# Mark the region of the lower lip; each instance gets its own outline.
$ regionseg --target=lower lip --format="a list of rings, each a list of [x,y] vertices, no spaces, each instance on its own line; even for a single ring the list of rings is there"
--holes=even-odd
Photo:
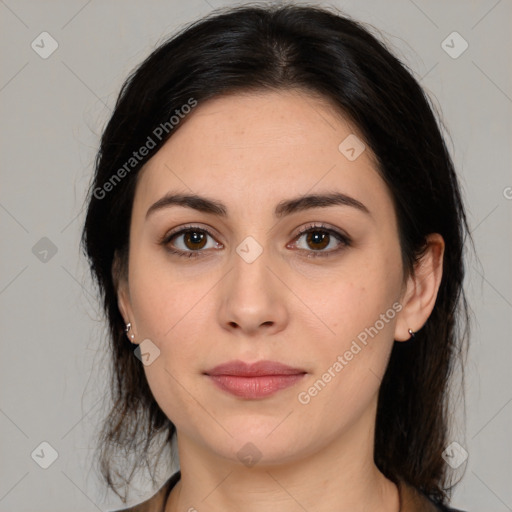
[[[218,387],[236,396],[249,399],[254,399],[263,398],[272,395],[278,391],[292,386],[304,377],[305,374],[293,374],[291,375],[269,375],[253,377],[247,377],[227,375],[215,375],[209,376]]]

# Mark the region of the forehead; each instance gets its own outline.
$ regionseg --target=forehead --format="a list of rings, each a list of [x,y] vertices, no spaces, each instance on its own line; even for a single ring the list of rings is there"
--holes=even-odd
[[[139,178],[138,199],[146,202],[157,199],[172,189],[225,198],[227,203],[258,203],[272,197],[276,199],[321,190],[338,190],[370,203],[385,201],[390,206],[389,193],[377,170],[374,157],[369,148],[364,146],[361,135],[356,127],[346,119],[327,101],[300,91],[282,91],[225,95],[200,103],[181,122],[176,131],[144,167]]]

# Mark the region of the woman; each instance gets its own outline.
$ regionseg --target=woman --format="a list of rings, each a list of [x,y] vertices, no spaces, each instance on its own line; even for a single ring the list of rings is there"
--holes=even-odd
[[[239,7],[201,19],[156,49],[126,81],[101,141],[82,240],[108,316],[112,355],[114,405],[102,431],[100,468],[109,486],[120,496],[113,456],[142,456],[151,471],[156,462],[147,452],[158,435],[163,441],[160,452],[176,437],[180,468],[157,493],[130,511],[296,511],[400,511],[447,510],[451,475],[442,454],[449,444],[448,380],[467,334],[468,313],[463,288],[463,244],[468,225],[453,165],[427,98],[409,72],[366,28],[354,21],[325,9],[287,5],[279,7]]]

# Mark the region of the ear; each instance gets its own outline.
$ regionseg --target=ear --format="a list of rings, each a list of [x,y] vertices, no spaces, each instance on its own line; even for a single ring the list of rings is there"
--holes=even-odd
[[[432,233],[427,236],[427,246],[424,253],[415,265],[413,274],[408,278],[405,291],[400,301],[403,307],[398,316],[395,326],[395,333],[394,340],[399,341],[407,341],[411,338],[408,328],[415,332],[421,329],[429,317],[434,307],[442,277],[443,267],[443,259],[445,244],[441,235],[437,233]]]
[[[117,297],[118,307],[123,318],[125,324],[131,323],[131,328],[129,333],[127,333],[128,338],[132,343],[136,343],[137,335],[136,325],[131,303],[128,280],[128,275],[126,263],[125,261],[124,263],[116,250],[113,261],[112,268],[112,276],[114,285],[117,292]],[[134,339],[132,339],[128,336],[134,334]]]

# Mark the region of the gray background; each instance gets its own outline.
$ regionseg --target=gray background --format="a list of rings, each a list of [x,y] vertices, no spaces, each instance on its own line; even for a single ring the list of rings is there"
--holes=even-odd
[[[115,496],[105,493],[92,467],[93,435],[103,413],[101,399],[108,391],[105,369],[104,330],[94,288],[78,249],[84,197],[100,135],[124,78],[159,42],[182,25],[230,2],[212,0],[166,1],[0,1],[1,75],[0,79],[1,141],[0,219],[2,257],[0,279],[1,336],[0,383],[0,511],[103,511],[121,504]],[[438,106],[450,136],[447,140],[459,173],[479,259],[469,258],[466,288],[475,319],[466,371],[467,408],[456,412],[459,424],[467,430],[454,439],[469,452],[463,477],[453,496],[452,505],[467,510],[493,512],[512,510],[512,388],[510,379],[512,310],[512,197],[511,144],[512,81],[510,64],[512,0],[450,1],[397,0],[392,2],[366,1],[330,2],[348,14],[380,29],[394,52],[407,63]],[[44,60],[30,45],[45,30],[59,43],[56,51]],[[455,59],[441,45],[456,30],[470,46]],[[51,456],[48,449],[41,455],[40,443],[46,441],[59,453],[55,462],[43,470],[30,454]],[[143,481],[132,499],[133,504],[155,491]],[[454,39],[452,53],[461,49],[462,40]],[[45,52],[50,48],[50,39],[45,39]]]

